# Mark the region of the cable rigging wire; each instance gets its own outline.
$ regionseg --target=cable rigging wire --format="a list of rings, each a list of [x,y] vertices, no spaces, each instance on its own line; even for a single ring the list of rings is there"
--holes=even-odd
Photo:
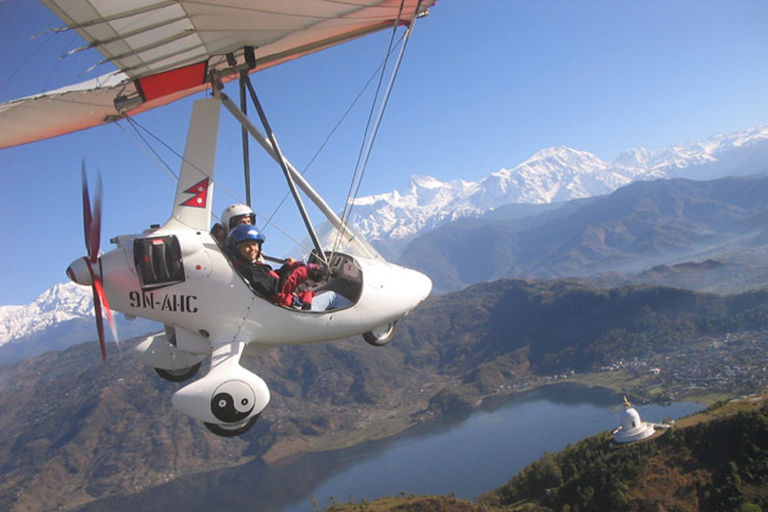
[[[152,160],[174,181],[178,182],[178,177],[177,175],[142,134],[141,131],[145,132],[171,152],[176,156],[183,160],[182,156],[156,135],[129,116],[122,117],[133,129],[136,135],[135,138],[118,120],[115,124]],[[141,144],[136,138],[137,136],[141,141]]]
[[[387,59],[395,49],[391,49],[383,61],[378,65],[360,91],[341,116],[309,161],[300,172],[302,176],[306,175],[312,165],[320,155],[338,130],[366,92],[373,81],[382,71],[386,67]],[[288,198],[290,194],[286,193],[281,201],[273,210],[269,217],[262,217],[266,219],[266,225],[270,224],[272,219],[278,212]],[[398,42],[402,41],[402,35]]]
[[[404,0],[401,3],[397,19],[393,26],[387,51],[383,62],[379,65],[370,78],[326,138],[310,161],[300,173],[304,175],[368,88],[374,78],[378,75],[379,79],[372,102],[354,172],[345,202],[345,206],[341,218],[342,225],[349,227],[349,220],[355,200],[358,194],[375,139],[382,121],[385,110],[398,73],[415,19],[411,19],[404,34],[395,43],[395,37],[402,18]],[[378,115],[373,123],[375,109],[379,99],[389,59],[394,52],[395,46],[402,42],[401,49],[395,64],[386,90],[381,101]],[[287,193],[266,220],[263,227],[270,226],[272,220],[287,199]],[[343,230],[337,230],[337,235],[333,243],[331,253],[336,253],[343,239]],[[296,244],[304,250],[303,244]]]
[[[359,154],[355,172],[351,181],[350,186],[341,220],[343,225],[348,226],[354,202],[358,195],[359,191],[378,131],[394,85],[415,20],[415,18],[410,20],[403,37],[400,52],[393,68],[387,88],[384,93],[376,118],[371,128],[371,121],[383,82],[386,65],[389,57],[393,51],[396,32],[401,20],[405,0],[400,4],[400,10],[390,38],[389,47],[372,105]],[[336,251],[341,242],[341,231],[334,244],[333,253]]]

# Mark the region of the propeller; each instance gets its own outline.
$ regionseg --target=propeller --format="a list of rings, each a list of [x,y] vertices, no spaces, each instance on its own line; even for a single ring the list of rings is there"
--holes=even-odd
[[[101,206],[102,186],[100,174],[98,177],[97,188],[92,207],[88,186],[85,165],[83,161],[82,166],[82,189],[84,233],[87,256],[74,263],[67,271],[71,279],[82,284],[82,279],[76,279],[75,263],[85,262],[92,286],[94,307],[100,346],[103,360],[106,361],[107,357],[102,309],[104,309],[115,341],[118,340],[115,322],[101,280],[100,273],[95,270],[95,266],[98,265],[101,223]]]

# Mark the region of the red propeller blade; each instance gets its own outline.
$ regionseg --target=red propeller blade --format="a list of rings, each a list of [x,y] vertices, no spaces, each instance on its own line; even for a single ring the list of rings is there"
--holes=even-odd
[[[88,186],[85,165],[83,161],[82,168],[82,190],[85,245],[88,253],[86,260],[87,266],[92,280],[93,300],[100,346],[103,360],[107,359],[105,337],[102,312],[102,303],[103,303],[114,339],[118,341],[116,326],[100,277],[93,267],[98,263],[100,240],[101,216],[101,204],[102,186],[100,176],[98,178],[96,194],[94,199],[93,208],[91,208],[91,201]]]
[[[111,309],[105,292],[100,280],[97,276],[93,281],[95,290],[101,302],[103,303],[109,325],[115,342],[119,341],[118,336],[115,320]]]
[[[85,164],[83,161],[81,169],[82,179],[81,178],[82,188],[83,220],[84,220],[84,237],[89,260],[90,258],[90,232],[92,224],[91,202],[89,195]]]
[[[85,166],[83,161],[82,166],[83,215],[84,221],[84,230],[86,249],[91,263],[96,263],[100,245],[101,203],[102,187],[100,175],[97,175],[97,188],[92,211]]]
[[[93,293],[93,300],[98,334],[99,338],[99,343],[103,360],[107,361],[106,345],[103,322],[101,302],[99,297],[97,283],[98,282],[94,276]]]

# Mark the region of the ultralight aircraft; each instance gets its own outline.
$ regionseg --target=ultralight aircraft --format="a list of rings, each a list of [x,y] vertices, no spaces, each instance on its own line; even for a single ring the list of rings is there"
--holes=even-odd
[[[194,102],[171,218],[140,233],[113,237],[114,249],[100,253],[101,185],[92,199],[83,167],[83,210],[86,256],[73,262],[66,272],[74,282],[92,287],[101,354],[107,359],[102,308],[114,330],[111,310],[163,323],[164,331],[142,340],[133,352],[165,379],[181,383],[195,377],[204,359],[211,357],[207,374],[176,391],[171,402],[178,411],[203,422],[215,435],[236,436],[250,430],[271,398],[265,380],[240,365],[241,356],[252,357],[273,346],[338,340],[361,334],[370,345],[381,346],[391,342],[397,322],[430,294],[431,280],[419,272],[389,263],[336,213],[282,154],[249,78],[249,74],[379,30],[406,27],[405,41],[417,18],[424,16],[436,0],[287,1],[283,0],[146,0],[135,2],[108,0],[42,0],[44,4],[120,70],[84,83],[0,104],[0,148],[20,145],[123,119],[203,90],[209,94]],[[315,291],[332,290],[346,298],[351,304],[336,310],[310,311],[279,305],[254,292],[211,233],[215,157],[221,107],[231,113],[242,126],[277,163],[305,224],[313,248],[307,258],[324,271],[307,285]],[[321,236],[308,216],[301,193],[324,215],[330,228]],[[250,121],[245,111],[247,95],[254,104],[266,135]],[[228,82],[239,79],[240,102],[238,106],[223,91]]]

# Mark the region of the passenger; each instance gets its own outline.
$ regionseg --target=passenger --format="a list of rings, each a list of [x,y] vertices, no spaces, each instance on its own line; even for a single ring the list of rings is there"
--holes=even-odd
[[[226,229],[222,225],[222,224],[217,222],[212,226],[210,233],[211,235],[217,243],[222,248],[226,246],[226,241],[227,233]]]
[[[255,292],[283,306],[315,311],[343,308],[351,304],[349,300],[333,291],[327,290],[318,293],[310,290],[297,292],[298,287],[308,279],[320,279],[323,275],[322,269],[316,264],[306,264],[290,258],[276,271],[262,261],[262,245],[266,238],[254,226],[240,225],[231,230],[227,238],[227,247],[235,267],[251,286]]]

